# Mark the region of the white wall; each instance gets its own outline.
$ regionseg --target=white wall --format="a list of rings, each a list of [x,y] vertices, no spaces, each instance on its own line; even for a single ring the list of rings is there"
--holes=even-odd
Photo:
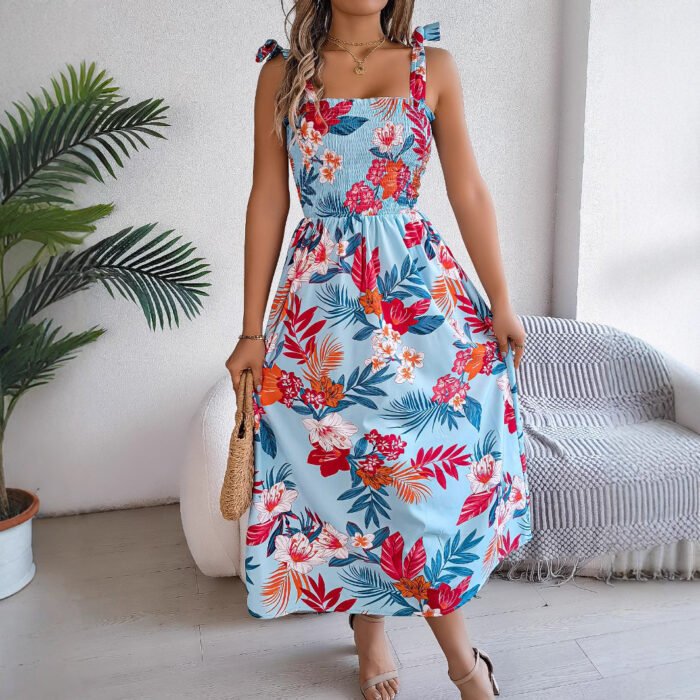
[[[700,40],[700,4],[695,0],[591,0],[590,15],[578,275],[578,317],[618,326],[647,340],[700,371],[700,210]]]
[[[25,397],[13,417],[6,443],[5,458],[9,483],[38,491],[44,515],[177,500],[179,464],[187,423],[209,386],[224,373],[224,362],[240,329],[243,226],[251,169],[250,131],[253,97],[259,66],[254,60],[255,50],[270,36],[284,41],[279,3],[274,0],[251,2],[222,0],[4,0],[0,5],[0,103],[4,106],[45,84],[65,63],[96,59],[133,100],[160,95],[171,105],[169,139],[132,158],[117,182],[83,188],[81,202],[115,201],[118,210],[99,230],[104,236],[128,225],[156,221],[192,240],[213,266],[211,293],[202,316],[172,331],[150,333],[139,309],[96,288],[53,307],[51,315],[71,331],[102,323],[109,332],[59,373],[57,380]],[[441,20],[443,46],[454,52],[462,72],[468,121],[480,166],[494,195],[511,294],[518,312],[547,313],[550,305],[558,117],[559,2],[548,0],[455,3],[444,1],[418,4],[417,23]],[[421,205],[468,265],[446,197],[436,156],[422,188]],[[295,201],[287,229],[288,234],[301,213]]]

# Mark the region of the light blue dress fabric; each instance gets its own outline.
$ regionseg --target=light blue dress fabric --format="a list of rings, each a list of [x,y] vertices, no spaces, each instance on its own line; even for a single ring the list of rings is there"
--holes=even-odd
[[[262,391],[254,395],[256,484],[247,533],[245,578],[250,615],[270,619],[294,612],[364,612],[383,615],[446,615],[470,601],[500,560],[532,538],[526,461],[512,351],[500,358],[489,307],[428,218],[417,207],[420,182],[430,156],[434,115],[425,101],[426,71],[424,41],[440,39],[439,22],[416,26],[411,38],[410,98],[319,98],[309,81],[297,125],[298,137],[286,123],[289,159],[304,214],[293,234],[265,329],[266,343]],[[290,53],[271,38],[258,50],[257,61]]]

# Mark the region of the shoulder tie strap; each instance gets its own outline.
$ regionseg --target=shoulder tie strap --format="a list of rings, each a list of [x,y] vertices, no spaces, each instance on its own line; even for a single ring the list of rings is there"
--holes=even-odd
[[[288,58],[290,51],[288,48],[283,48],[275,39],[271,38],[266,40],[264,44],[258,48],[255,58],[256,62],[263,62],[270,59],[279,53],[281,53],[284,58]]]
[[[411,39],[412,54],[410,84],[413,98],[421,101],[425,99],[426,79],[426,66],[424,41],[438,41],[440,38],[440,28],[439,21],[435,21],[431,23],[423,25],[417,25],[412,32]]]

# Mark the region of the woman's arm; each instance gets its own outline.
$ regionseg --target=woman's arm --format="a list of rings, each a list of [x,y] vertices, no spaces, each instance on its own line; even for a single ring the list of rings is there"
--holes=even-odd
[[[282,79],[285,59],[280,55],[267,60],[260,71],[255,95],[254,118],[254,152],[252,185],[246,210],[244,256],[244,307],[242,333],[255,335],[263,333],[264,314],[284,235],[284,229],[289,209],[288,163],[286,145],[280,142],[273,130],[273,121],[276,91]],[[259,392],[262,376],[262,366],[265,353],[264,340],[241,339],[226,363],[236,391],[241,372],[249,366],[253,371],[254,384]]]
[[[507,352],[509,343],[523,345],[525,338],[525,331],[510,302],[502,261],[493,202],[478,167],[466,125],[460,76],[453,57],[447,50],[429,46],[426,50],[427,100],[433,104],[436,117],[433,123],[433,133],[443,171],[447,194],[467,250],[487,294],[493,314],[493,326],[501,353]],[[523,351],[522,347],[514,347],[514,364],[517,369]]]

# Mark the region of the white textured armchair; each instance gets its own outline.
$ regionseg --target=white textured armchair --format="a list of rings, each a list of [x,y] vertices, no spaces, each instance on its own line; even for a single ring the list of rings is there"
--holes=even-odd
[[[229,439],[235,413],[235,397],[229,376],[225,376],[210,390],[192,421],[188,452],[182,469],[180,502],[182,521],[188,545],[197,565],[204,574],[210,576],[240,576],[244,570],[243,558],[247,516],[236,522],[224,521],[219,510],[219,494],[225,471]],[[597,576],[606,571],[622,575],[639,575],[643,571],[651,575],[678,575],[689,579],[700,567],[700,546],[692,539],[679,538],[678,542],[670,542],[648,549],[618,550],[593,558],[574,557],[576,574]],[[700,375],[676,360],[655,351],[648,350],[665,364],[669,407],[663,410],[674,411],[674,423],[700,435]],[[534,350],[538,333],[545,355],[533,352],[523,363],[521,370],[529,363],[532,372],[546,364],[547,333],[553,328],[575,333],[601,331],[622,340],[626,348],[644,351],[648,346],[640,340],[605,326],[549,317],[521,316],[528,331],[529,348]],[[525,428],[528,424],[527,381],[522,387]],[[503,571],[510,564],[511,574],[519,568],[506,561],[499,568]],[[567,564],[567,557],[561,557],[560,563]],[[567,570],[563,565],[558,571]]]

